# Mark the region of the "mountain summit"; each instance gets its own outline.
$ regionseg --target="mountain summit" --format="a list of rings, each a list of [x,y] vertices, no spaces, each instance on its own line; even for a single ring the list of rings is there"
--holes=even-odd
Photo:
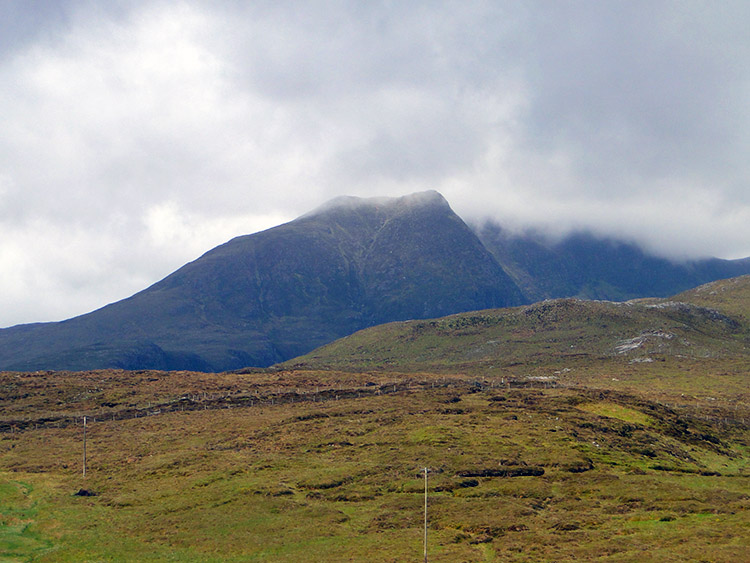
[[[219,371],[251,366],[265,366],[305,353],[323,344],[369,326],[395,320],[435,317],[457,312],[521,304],[522,293],[466,224],[455,214],[442,196],[433,191],[397,198],[337,198],[298,219],[260,233],[238,237],[214,249],[140,293],[83,316],[56,323],[25,325],[0,330],[0,370],[70,369],[77,370],[109,367]]]

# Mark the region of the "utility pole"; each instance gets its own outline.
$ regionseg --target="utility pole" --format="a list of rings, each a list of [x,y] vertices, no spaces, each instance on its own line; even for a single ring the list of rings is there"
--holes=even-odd
[[[425,487],[424,491],[424,563],[428,563],[427,540],[427,528],[428,518],[427,514],[428,500],[428,469],[426,466],[424,469],[424,483]]]
[[[86,436],[87,422],[87,418],[85,415],[83,418],[83,477],[85,480],[86,474],[86,465],[87,461],[86,454]]]

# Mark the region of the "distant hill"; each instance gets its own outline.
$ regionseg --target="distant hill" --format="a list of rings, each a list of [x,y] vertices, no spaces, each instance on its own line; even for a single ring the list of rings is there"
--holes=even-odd
[[[723,313],[737,317],[750,323],[750,274],[738,277],[720,280],[702,285],[675,296],[674,300],[687,302],[701,306],[715,308]]]
[[[298,355],[364,327],[394,320],[436,317],[459,311],[516,305],[524,301],[519,289],[438,192],[428,192],[395,199],[339,198],[291,222],[260,233],[239,237],[214,249],[144,291],[89,314],[58,323],[24,325],[0,330],[0,370],[70,369],[75,370],[115,367],[130,369],[181,369],[216,371],[272,364]]]
[[[669,299],[645,299],[626,302],[590,301],[570,298],[545,301],[526,306],[463,313],[436,319],[390,323],[358,332],[279,366],[288,369],[330,369],[359,371],[379,368],[403,372],[478,373],[496,375],[518,366],[527,373],[540,366],[557,370],[575,366],[579,368],[595,365],[601,371],[602,360],[623,364],[662,361],[666,358],[681,358],[686,361],[723,357],[740,359],[745,363],[750,337],[750,317],[747,313],[750,300],[750,276],[712,283]]]
[[[0,330],[0,370],[82,370],[104,368],[222,371],[251,366],[267,366],[293,358],[361,329],[393,321],[434,318],[467,311],[515,306],[548,298],[575,297],[616,300],[671,295],[708,281],[750,272],[750,261],[706,260],[679,264],[647,254],[634,245],[577,234],[554,244],[532,235],[510,235],[494,224],[472,229],[457,216],[439,193],[431,191],[398,198],[338,198],[293,221],[259,233],[238,237],[212,250],[140,293],[90,313],[61,322],[23,325]]]

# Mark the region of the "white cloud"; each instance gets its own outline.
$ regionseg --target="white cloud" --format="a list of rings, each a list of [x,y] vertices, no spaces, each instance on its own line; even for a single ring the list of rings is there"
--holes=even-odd
[[[198,256],[207,250],[224,242],[238,235],[262,231],[293,219],[292,217],[279,214],[257,215],[225,215],[213,217],[187,212],[174,201],[167,201],[149,208],[144,215],[145,233],[144,249],[152,249],[162,255],[162,260],[166,260],[176,255]]]
[[[275,167],[243,129],[269,107],[252,107],[252,98],[232,89],[226,64],[218,60],[201,41],[214,25],[209,16],[183,5],[156,5],[123,20],[112,21],[99,14],[78,18],[68,33],[50,43],[34,45],[0,66],[0,100],[9,117],[0,124],[0,173],[3,179],[0,191],[0,254],[3,273],[0,324],[63,318],[86,311],[135,292],[225,239],[269,226],[290,216],[277,205],[256,197],[257,189],[242,193],[253,177],[248,167]],[[163,207],[165,199],[196,210],[188,219],[177,214],[178,204]]]

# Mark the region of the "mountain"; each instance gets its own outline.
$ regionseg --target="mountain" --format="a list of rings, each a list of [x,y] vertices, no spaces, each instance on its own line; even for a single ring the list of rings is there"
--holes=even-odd
[[[457,216],[439,193],[431,191],[398,198],[337,198],[289,223],[255,234],[238,237],[210,251],[137,295],[64,322],[23,325],[0,330],[0,370],[80,370],[104,368],[222,371],[251,366],[263,367],[293,358],[366,327],[394,321],[431,318],[469,311],[519,305],[548,298],[573,297],[616,300],[671,295],[716,279],[750,273],[750,261],[705,260],[678,264],[646,253],[634,245],[580,233],[554,243],[532,234],[511,235],[493,223],[472,229]]]
[[[587,232],[575,232],[558,241],[553,241],[533,232],[518,234],[508,232],[495,223],[489,222],[474,229],[481,241],[519,286],[527,302],[534,302],[550,298],[573,297],[622,301],[642,297],[665,297],[715,280],[739,276],[750,273],[750,259],[736,260],[707,259],[677,262],[647,253],[635,244],[614,239],[597,237]]]
[[[57,323],[23,325],[0,330],[0,369],[13,370],[122,368],[221,371],[250,366],[266,366],[307,352],[318,346],[365,327],[389,321],[440,316],[460,311],[515,305],[524,301],[519,289],[438,192],[427,192],[396,199],[339,198],[289,223],[256,234],[238,237],[212,250],[142,292],[88,314]]]

